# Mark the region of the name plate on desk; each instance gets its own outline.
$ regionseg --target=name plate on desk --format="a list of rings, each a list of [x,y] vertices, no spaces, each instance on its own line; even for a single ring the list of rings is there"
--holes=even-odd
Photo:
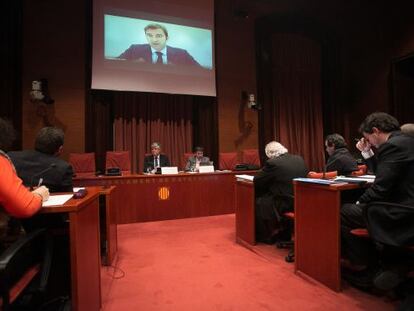
[[[174,174],[178,174],[178,168],[176,167],[161,167],[161,174],[163,175]]]
[[[199,166],[199,173],[214,173],[215,169],[214,171],[214,166],[212,165],[208,165],[204,166]]]

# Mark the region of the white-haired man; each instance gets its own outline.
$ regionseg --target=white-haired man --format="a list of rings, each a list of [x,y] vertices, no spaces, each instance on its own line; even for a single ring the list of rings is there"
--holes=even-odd
[[[259,242],[270,243],[275,242],[276,233],[278,233],[277,237],[284,239],[290,239],[290,232],[286,231],[284,234],[280,234],[280,227],[278,227],[278,221],[283,213],[293,210],[293,192],[292,179],[299,177],[306,177],[308,170],[302,157],[297,155],[290,154],[284,146],[276,141],[272,141],[266,145],[265,152],[268,159],[263,167],[254,178],[255,191],[256,197],[256,238]]]

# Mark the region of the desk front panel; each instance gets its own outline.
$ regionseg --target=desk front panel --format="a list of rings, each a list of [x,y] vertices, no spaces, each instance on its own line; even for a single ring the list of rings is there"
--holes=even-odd
[[[242,244],[246,243],[249,245],[256,245],[255,234],[255,197],[254,186],[253,182],[242,181],[238,180],[236,183],[236,193],[235,197],[236,203],[236,238],[238,242]]]
[[[306,274],[319,281],[335,291],[340,291],[340,273],[339,269],[340,251],[340,232],[339,227],[340,191],[333,189],[328,186],[316,186],[311,184],[301,183],[294,184],[295,196],[295,270]]]
[[[116,218],[118,224],[196,217],[234,213],[235,199],[235,173],[212,173],[210,174],[188,174],[166,175],[133,175],[110,177],[106,176],[91,178],[82,178],[74,179],[74,186],[88,186],[97,185],[108,186],[117,185],[117,190],[114,194],[114,199],[116,206]]]
[[[340,256],[340,211],[341,205],[344,201],[353,200],[358,197],[365,188],[354,184],[319,185],[294,181],[295,205],[295,270],[305,274],[324,284],[335,291],[341,291]]]
[[[73,310],[100,310],[101,302],[101,292],[100,275],[101,271],[100,250],[99,221],[99,203],[98,198],[76,213],[69,213],[70,231],[70,244],[72,295]]]
[[[85,197],[80,199],[71,199],[61,206],[56,206],[44,207],[40,210],[40,214],[68,214],[69,223],[70,270],[71,276],[71,288],[72,310],[77,311],[89,310],[96,311],[100,310],[101,304],[100,263],[100,245],[99,222],[99,202],[98,198],[100,191],[100,187],[90,187]]]

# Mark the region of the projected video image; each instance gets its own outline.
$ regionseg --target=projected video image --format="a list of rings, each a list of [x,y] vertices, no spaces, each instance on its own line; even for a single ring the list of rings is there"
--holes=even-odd
[[[211,30],[174,24],[161,22],[152,20],[147,20],[111,15],[105,15],[104,20],[104,59],[111,60],[130,61],[138,64],[141,63],[158,65],[179,66],[183,66],[196,68],[213,69],[212,48],[212,34]]]

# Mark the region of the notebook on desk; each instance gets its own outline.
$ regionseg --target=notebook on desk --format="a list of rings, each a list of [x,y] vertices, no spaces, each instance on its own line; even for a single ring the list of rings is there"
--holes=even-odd
[[[367,183],[371,183],[375,180],[374,179],[370,179],[357,177],[351,177],[339,176],[334,179],[334,180],[338,182],[342,182],[358,184],[362,185]]]

